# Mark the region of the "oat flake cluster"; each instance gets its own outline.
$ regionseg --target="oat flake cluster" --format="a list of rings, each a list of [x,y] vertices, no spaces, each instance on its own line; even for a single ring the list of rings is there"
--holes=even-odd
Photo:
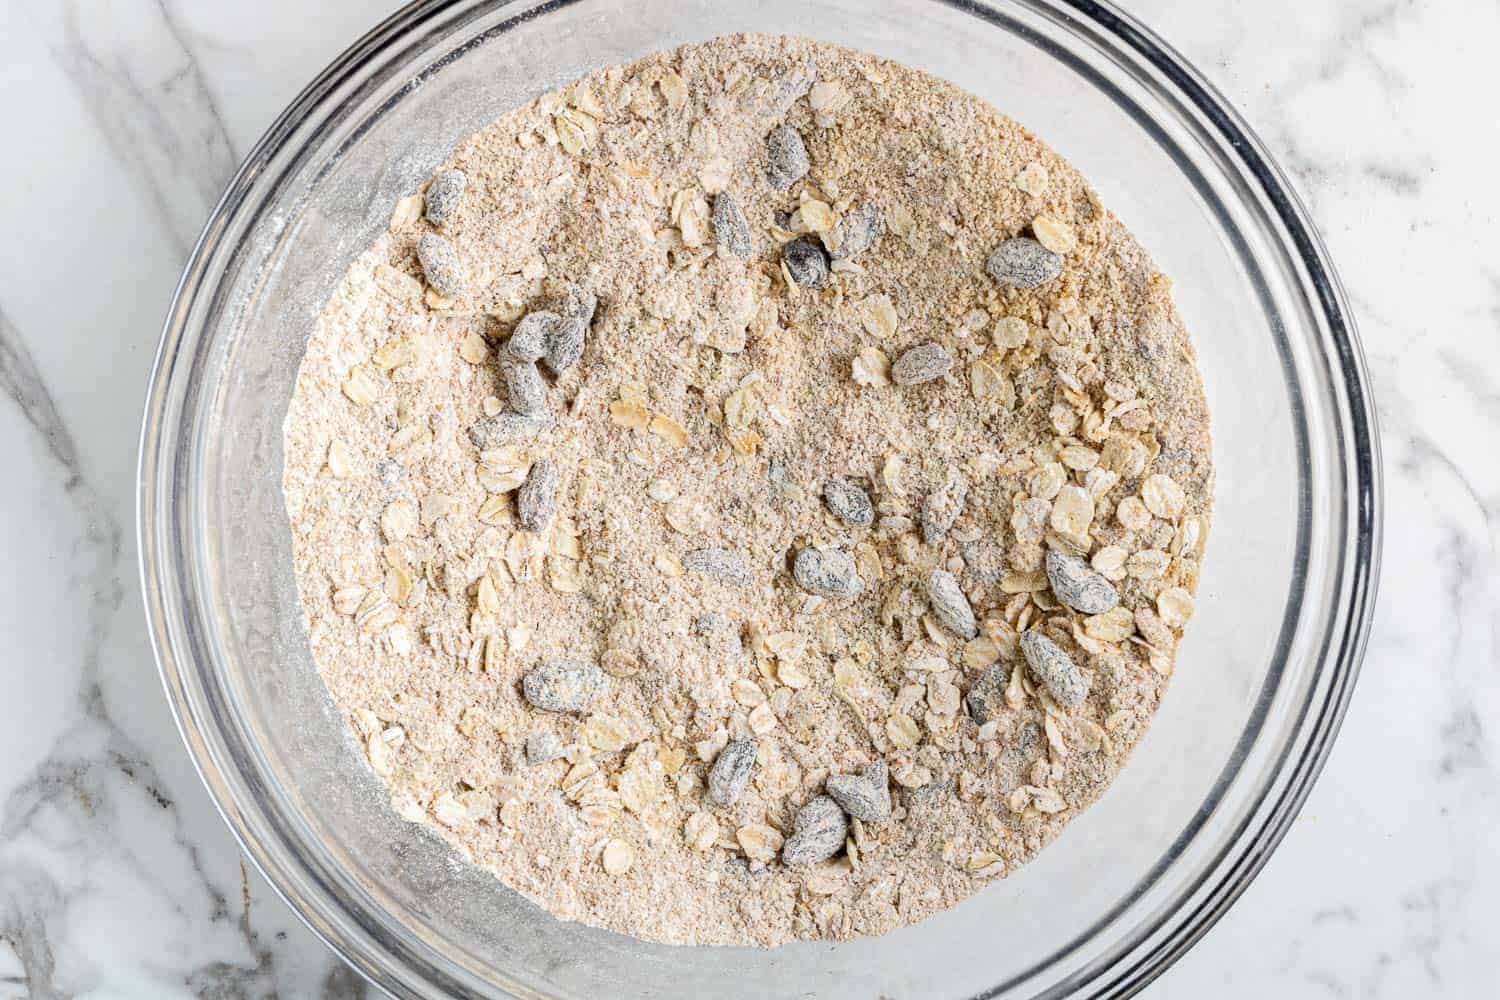
[[[785,38],[735,35],[606,69],[522,107],[462,143],[426,189],[397,205],[389,230],[353,263],[312,333],[286,424],[285,491],[309,639],[323,677],[401,817],[435,826],[458,850],[555,914],[663,942],[757,944],[882,933],[950,906],[1029,859],[1108,786],[1160,702],[1193,601],[1213,491],[1206,409],[1191,347],[1161,273],[1074,169],[1014,122],[942,80],[846,49]]]

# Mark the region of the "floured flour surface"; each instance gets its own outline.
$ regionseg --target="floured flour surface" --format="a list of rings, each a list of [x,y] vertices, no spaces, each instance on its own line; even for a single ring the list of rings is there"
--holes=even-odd
[[[310,642],[323,677],[403,818],[432,825],[464,854],[555,914],[657,941],[757,945],[882,933],[950,906],[1029,859],[1108,786],[1158,707],[1193,600],[1213,489],[1206,409],[1192,349],[1161,273],[1075,170],[1025,130],[950,83],[842,48],[777,37],[736,35],[607,69],[519,109],[462,143],[429,188],[397,205],[390,230],[354,263],[312,332],[286,424],[285,491]]]

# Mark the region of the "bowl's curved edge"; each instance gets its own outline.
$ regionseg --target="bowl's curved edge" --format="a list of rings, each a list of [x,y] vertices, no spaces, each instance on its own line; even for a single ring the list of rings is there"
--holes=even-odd
[[[1288,832],[1319,777],[1343,721],[1359,675],[1373,619],[1383,539],[1383,475],[1377,417],[1366,363],[1349,302],[1325,245],[1306,208],[1264,144],[1222,94],[1160,37],[1106,0],[1062,0],[1079,15],[1090,19],[1144,57],[1189,103],[1227,137],[1296,246],[1326,320],[1347,399],[1345,405],[1352,453],[1347,467],[1355,479],[1350,485],[1355,507],[1345,535],[1352,540],[1352,560],[1343,575],[1349,609],[1330,646],[1331,682],[1307,737],[1308,750],[1272,803],[1263,803],[1265,814],[1255,851],[1229,867],[1176,934],[1091,994],[1095,996],[1132,996],[1144,989],[1205,935],[1254,881]]]
[[[395,995],[407,986],[366,948],[356,948],[289,888],[290,875],[246,835],[240,810],[218,763],[210,753],[184,685],[183,666],[176,652],[182,640],[168,602],[158,541],[167,528],[157,480],[161,466],[172,459],[171,448],[162,448],[162,419],[170,403],[166,394],[171,373],[180,359],[189,314],[198,294],[204,267],[217,248],[222,232],[275,152],[321,102],[351,78],[358,67],[407,32],[441,14],[452,0],[412,0],[354,41],[311,80],[266,129],[241,162],[212,210],[189,254],[171,300],[147,381],[136,467],[136,532],[138,575],[150,644],[173,718],[194,767],[213,804],[245,856],[297,918],[338,957],[384,993]],[[474,995],[454,981],[441,995]]]

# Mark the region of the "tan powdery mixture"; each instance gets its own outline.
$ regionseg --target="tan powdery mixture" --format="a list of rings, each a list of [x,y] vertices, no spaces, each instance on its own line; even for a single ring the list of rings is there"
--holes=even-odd
[[[1142,734],[1165,689],[1179,632],[1190,616],[1213,490],[1207,415],[1194,356],[1162,275],[1074,169],[1019,126],[945,81],[843,48],[784,38],[736,35],[603,70],[517,110],[461,144],[433,186],[398,205],[389,231],[353,264],[313,331],[286,424],[286,489],[300,593],[316,663],[404,818],[432,824],[464,854],[557,915],[660,941],[736,944],[881,933],[944,909],[1025,862],[1103,791]]]

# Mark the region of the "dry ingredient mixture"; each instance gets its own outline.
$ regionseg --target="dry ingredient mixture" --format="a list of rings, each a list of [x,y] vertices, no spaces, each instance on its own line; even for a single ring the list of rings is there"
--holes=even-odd
[[[285,485],[301,599],[317,664],[403,818],[434,825],[461,852],[555,914],[657,941],[757,945],[882,933],[946,908],[1028,860],[1104,790],[1144,731],[1167,685],[1180,632],[1190,617],[1213,491],[1207,413],[1192,349],[1161,273],[1075,170],[1025,130],[950,83],[830,44],[734,35],[606,69],[520,108],[464,142],[424,191],[399,203],[387,233],[353,264],[312,334],[287,420]]]

